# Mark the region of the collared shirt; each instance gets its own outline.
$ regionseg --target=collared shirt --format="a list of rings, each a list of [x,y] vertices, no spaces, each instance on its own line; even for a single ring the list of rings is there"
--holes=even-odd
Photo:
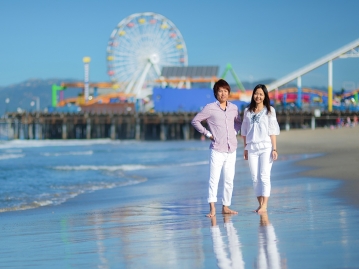
[[[241,135],[246,137],[246,141],[247,145],[244,149],[259,149],[272,147],[270,136],[273,135],[280,135],[280,129],[276,118],[276,114],[275,109],[271,106],[271,110],[268,114],[266,106],[259,113],[255,113],[248,110],[248,108],[245,109],[243,117],[243,121],[241,129]]]
[[[238,107],[234,104],[227,101],[227,106],[225,110],[222,109],[218,101],[211,103],[206,105],[193,119],[191,123],[197,131],[205,135],[209,132],[201,123],[202,121],[206,120],[209,127],[210,131],[214,138],[209,147],[219,152],[228,152],[230,153],[235,151],[237,147],[237,140],[236,136],[241,126],[240,116],[239,114]]]

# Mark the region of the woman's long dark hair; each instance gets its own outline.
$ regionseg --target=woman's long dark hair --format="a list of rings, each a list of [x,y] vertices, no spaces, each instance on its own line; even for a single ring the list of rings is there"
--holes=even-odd
[[[265,95],[263,102],[264,105],[267,109],[267,114],[271,112],[270,105],[270,100],[267,88],[266,87],[264,84],[257,84],[259,85],[255,86],[254,90],[253,90],[250,104],[248,106],[248,110],[252,112],[254,112],[254,110],[256,107],[256,103],[254,99],[254,95],[258,89],[262,89],[264,93],[264,97]]]

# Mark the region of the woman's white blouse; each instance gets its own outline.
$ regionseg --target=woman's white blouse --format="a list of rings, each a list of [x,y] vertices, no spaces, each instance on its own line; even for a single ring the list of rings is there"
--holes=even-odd
[[[270,135],[280,135],[280,130],[279,125],[277,121],[275,110],[272,106],[271,108],[271,112],[267,114],[267,109],[265,106],[260,112],[256,114],[254,112],[250,112],[247,107],[244,112],[242,125],[241,130],[241,136],[245,136],[247,145],[244,149],[260,149],[272,147]]]

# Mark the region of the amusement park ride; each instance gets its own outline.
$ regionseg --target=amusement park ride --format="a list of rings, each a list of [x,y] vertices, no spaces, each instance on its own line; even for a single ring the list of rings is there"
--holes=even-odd
[[[194,67],[188,66],[188,58],[186,44],[178,28],[169,19],[159,14],[146,12],[131,15],[121,21],[112,32],[107,47],[107,72],[110,78],[110,82],[89,83],[89,64],[91,59],[87,56],[83,58],[85,75],[83,82],[64,83],[52,86],[52,107],[62,107],[71,104],[82,106],[90,106],[94,104],[106,104],[114,102],[127,102],[148,103],[151,108],[151,98],[153,87],[160,87],[165,88],[169,87],[190,89],[194,83],[208,83],[212,86],[218,79],[216,74],[218,70],[214,71],[213,67]],[[327,98],[329,112],[333,109],[333,95],[332,91],[333,79],[332,61],[337,58],[359,57],[359,39],[304,67],[268,85],[271,97],[277,100],[287,98],[295,92],[297,106],[301,107],[305,93],[309,93]],[[311,71],[328,62],[328,93],[307,89],[302,89],[301,77]],[[231,94],[231,98],[237,100],[248,100],[250,96],[245,90],[230,64],[228,64],[221,78],[231,73],[237,85],[238,91]],[[63,99],[63,91],[70,88],[83,88],[83,94],[78,97]],[[297,88],[279,89],[279,88],[296,79],[297,81]],[[212,68],[209,73],[205,69]],[[352,93],[358,95],[358,90]]]
[[[122,20],[111,33],[107,48],[107,72],[110,77],[111,82],[95,83],[90,83],[88,86],[93,89],[95,96],[98,89],[114,89],[113,93],[94,97],[87,95],[85,89],[83,99],[75,98],[57,101],[57,92],[72,87],[86,88],[86,83],[62,83],[61,86],[53,85],[53,106],[60,106],[74,102],[79,105],[90,105],[96,100],[104,103],[114,97],[142,99],[146,98],[151,94],[151,90],[155,84],[157,79],[161,78],[161,82],[165,82],[161,75],[161,71],[164,66],[188,66],[188,58],[186,46],[183,38],[180,32],[174,24],[167,18],[159,14],[147,12],[134,14]],[[86,79],[86,65],[85,63],[85,81]]]
[[[70,104],[81,106],[90,106],[96,103],[107,104],[114,100],[125,101],[148,100],[154,86],[190,89],[193,84],[200,83],[206,83],[212,86],[217,80],[218,67],[208,66],[188,66],[188,56],[185,42],[179,30],[170,20],[159,14],[147,12],[134,14],[122,20],[111,33],[107,48],[107,62],[108,72],[111,82],[89,83],[89,69],[90,57],[83,58],[85,75],[84,82],[64,82],[59,85],[52,85],[52,107],[63,107]],[[63,99],[63,91],[71,88],[82,88],[84,92],[81,96]],[[243,91],[245,89],[229,63],[223,73],[222,78],[231,73],[239,89]],[[238,100],[238,96],[234,93],[233,98]],[[108,92],[109,88],[113,91]]]

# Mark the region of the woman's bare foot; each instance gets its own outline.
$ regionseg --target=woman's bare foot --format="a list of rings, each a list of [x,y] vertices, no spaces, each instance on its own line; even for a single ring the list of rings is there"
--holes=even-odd
[[[269,197],[264,196],[260,196],[258,197],[257,197],[259,204],[259,206],[256,211],[259,215],[260,214],[266,212],[267,212],[267,208],[268,202]]]
[[[261,208],[260,204],[256,210],[253,211],[255,212],[259,212],[257,211]]]
[[[230,209],[228,206],[223,206],[222,209],[222,214],[237,214],[239,213],[235,211]]]

